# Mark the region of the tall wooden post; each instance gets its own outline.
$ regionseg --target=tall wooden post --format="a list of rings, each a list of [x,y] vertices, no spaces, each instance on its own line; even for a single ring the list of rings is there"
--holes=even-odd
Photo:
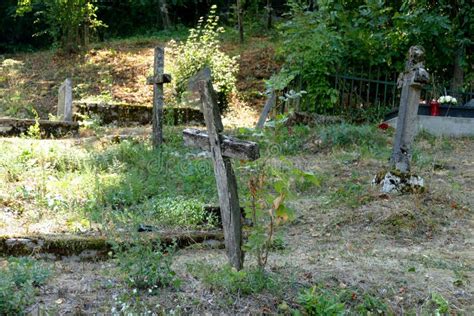
[[[267,4],[265,8],[267,12],[267,29],[271,29],[272,25],[272,15],[273,13],[272,2],[271,0],[267,0]]]
[[[243,14],[242,1],[240,0],[235,0],[237,1],[236,6],[237,15],[238,25],[239,35],[240,43],[242,44],[244,41],[244,35],[243,18]]]
[[[164,101],[163,86],[164,83],[169,83],[171,80],[171,76],[167,74],[164,74],[164,48],[160,47],[156,47],[154,51],[154,76],[147,79],[147,84],[153,84],[153,103],[152,126],[152,140],[154,148],[158,147],[162,144],[163,140],[163,134],[162,130],[163,120],[163,105]]]
[[[221,146],[221,142],[219,133],[223,131],[223,126],[220,115],[216,95],[212,86],[210,69],[205,69],[205,77],[197,84],[201,93],[201,101],[203,105],[203,111],[209,138],[211,152],[217,184],[218,193],[220,205],[225,238],[226,247],[229,259],[232,266],[239,270],[243,267],[244,255],[241,248],[242,244],[241,215],[238,196],[236,179],[231,166],[230,158],[223,157]]]
[[[249,160],[254,160],[259,158],[259,153],[258,146],[255,142],[242,141],[222,135],[223,130],[223,126],[220,115],[216,95],[211,82],[211,71],[207,68],[200,72],[192,82],[193,88],[199,90],[203,111],[207,129],[207,134],[195,129],[186,129],[183,133],[185,144],[189,146],[196,146],[206,150],[210,150],[212,158],[218,193],[225,240],[226,249],[230,264],[234,267],[239,270],[243,267],[244,254],[241,248],[242,244],[242,238],[241,215],[238,196],[237,183],[231,164],[230,158],[235,158]]]

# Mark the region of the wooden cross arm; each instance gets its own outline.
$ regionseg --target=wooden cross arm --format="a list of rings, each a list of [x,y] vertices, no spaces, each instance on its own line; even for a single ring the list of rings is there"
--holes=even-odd
[[[257,159],[260,157],[258,144],[254,142],[248,141],[244,141],[236,139],[231,137],[225,136],[221,136],[221,144],[222,152],[223,156],[231,158],[236,158],[242,160],[250,160],[252,161]],[[209,138],[207,132],[192,128],[188,128],[183,131],[183,137],[185,146],[193,147],[197,147],[207,151],[211,150],[210,149]]]
[[[172,79],[170,74],[164,74],[162,75],[158,75],[152,76],[147,78],[147,84],[151,85],[152,84],[162,84],[171,82]]]

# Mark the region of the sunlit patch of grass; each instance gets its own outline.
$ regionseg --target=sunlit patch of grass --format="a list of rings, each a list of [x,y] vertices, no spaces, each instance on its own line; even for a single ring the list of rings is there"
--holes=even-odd
[[[181,145],[180,131],[171,128],[167,138],[167,144],[159,150],[153,150],[148,142],[143,143],[132,140],[124,140],[117,144],[111,143],[104,146],[73,146],[67,141],[39,141],[19,139],[10,139],[0,140],[2,147],[7,150],[0,152],[0,181],[5,184],[1,186],[0,193],[5,199],[19,201],[15,208],[21,209],[22,219],[32,224],[40,219],[45,221],[54,218],[59,221],[51,230],[58,229],[61,221],[69,221],[62,226],[76,228],[74,223],[86,220],[97,224],[105,217],[101,214],[109,210],[122,211],[126,209],[133,209],[137,217],[141,214],[140,205],[157,206],[171,197],[182,196],[184,200],[194,199],[208,203],[216,203],[216,192],[214,175],[210,159],[198,156]],[[178,219],[186,214],[179,211],[179,205],[171,205],[175,210],[162,223],[180,225],[185,224]],[[189,219],[186,224],[196,225],[198,221]],[[206,223],[211,220],[201,219]],[[172,135],[173,131],[180,134]]]

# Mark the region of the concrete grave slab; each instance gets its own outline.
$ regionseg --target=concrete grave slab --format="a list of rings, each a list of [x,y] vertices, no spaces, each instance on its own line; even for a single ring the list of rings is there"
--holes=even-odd
[[[417,134],[420,130],[424,130],[431,134],[438,136],[462,137],[469,136],[474,136],[474,118],[470,117],[459,117],[441,116],[437,116],[417,115],[416,126]],[[396,129],[397,127],[398,117],[387,120],[386,122],[388,125]]]

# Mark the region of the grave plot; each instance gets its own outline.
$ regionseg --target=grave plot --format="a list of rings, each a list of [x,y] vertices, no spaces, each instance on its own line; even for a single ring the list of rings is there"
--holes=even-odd
[[[437,116],[432,116],[430,112],[430,107],[425,105],[420,105],[420,106],[416,120],[416,127],[417,131],[424,130],[436,136],[459,137],[474,136],[474,107],[462,106],[448,106],[444,105],[440,106],[440,114]],[[386,116],[385,121],[386,123],[396,129],[397,127],[398,118],[394,112]]]
[[[225,268],[228,261],[227,252],[222,248],[223,234],[202,243],[196,243],[173,254],[171,268],[182,284],[162,288],[150,294],[149,287],[142,288],[127,281],[127,276],[139,281],[131,268],[133,264],[148,276],[146,267],[159,268],[154,264],[164,259],[145,245],[146,235],[153,239],[157,229],[190,236],[189,224],[213,222],[212,218],[205,219],[199,211],[205,204],[200,198],[218,204],[212,155],[183,147],[182,130],[165,126],[164,134],[174,141],[163,144],[161,158],[157,160],[149,142],[147,147],[133,140],[82,147],[70,141],[60,148],[61,141],[22,140],[13,144],[10,139],[2,139],[2,163],[0,192],[1,228],[4,232],[16,225],[31,231],[56,227],[55,235],[73,232],[86,240],[93,229],[104,238],[124,236],[130,228],[152,231],[135,234],[141,246],[120,253],[119,259],[110,258],[109,252],[80,251],[61,256],[33,251],[42,242],[34,241],[32,256],[50,267],[51,275],[38,290],[38,297],[27,307],[28,311],[48,311],[52,313],[109,313],[125,304],[128,312],[156,311],[190,313],[236,313],[282,312],[281,308],[304,309],[298,299],[301,291],[322,283],[315,291],[320,298],[339,298],[347,309],[357,311],[368,299],[382,312],[433,310],[432,292],[441,295],[455,311],[469,311],[474,293],[470,280],[472,276],[472,209],[474,201],[468,189],[474,184],[474,166],[470,158],[474,147],[473,139],[440,139],[423,134],[414,139],[411,167],[430,184],[426,193],[406,195],[386,195],[370,185],[373,174],[386,165],[392,149],[389,144],[393,135],[376,127],[329,125],[310,133],[295,129],[293,140],[300,140],[299,147],[279,141],[287,135],[267,129],[261,156],[270,159],[272,166],[282,166],[285,160],[291,160],[295,168],[316,174],[321,184],[300,183],[291,190],[295,196],[292,205],[296,212],[295,221],[283,227],[279,240],[270,254],[267,273],[271,281],[255,282],[262,279],[250,268],[256,261],[250,253],[245,256],[244,269],[238,273]],[[240,205],[245,207],[247,174],[237,159],[231,159],[238,184]],[[257,141],[262,137],[226,130],[226,134],[242,139]],[[322,142],[320,151],[316,154],[304,146],[317,138]],[[282,155],[275,155],[274,146],[279,143]],[[52,146],[39,149],[38,142]],[[48,185],[43,187],[42,178],[48,178]],[[223,156],[227,152],[224,137]],[[2,258],[0,266],[10,259]],[[228,304],[229,299],[240,304]],[[85,246],[80,242],[75,249]]]
[[[2,254],[51,253],[57,256],[78,255],[87,250],[98,251],[100,257],[107,253],[111,246],[108,240],[111,232],[105,223],[109,221],[118,224],[117,230],[127,234],[147,235],[150,240],[157,240],[161,235],[167,245],[176,240],[177,245],[184,246],[208,240],[222,240],[220,220],[214,209],[207,206],[204,198],[190,198],[179,195],[193,189],[196,184],[188,184],[182,191],[173,187],[192,177],[195,165],[206,165],[202,158],[188,157],[188,161],[180,163],[180,153],[166,149],[159,155],[139,143],[143,140],[130,138],[119,143],[112,141],[105,143],[100,140],[89,142],[84,148],[83,143],[73,140],[1,139],[3,150],[1,171],[2,175],[0,227]],[[152,199],[142,197],[144,191],[153,192],[177,192],[176,197],[158,195]],[[209,165],[199,173],[202,177],[212,179],[211,170]],[[131,156],[139,153],[145,156],[130,161]],[[95,200],[96,194],[104,196],[102,202]],[[109,159],[114,160],[119,164],[111,168]],[[16,189],[24,192],[19,196],[12,194]],[[128,220],[122,221],[121,216],[129,216]],[[102,161],[102,168],[97,165],[97,161]],[[134,190],[128,186],[134,181]],[[88,212],[87,203],[92,207]],[[131,190],[139,191],[134,194]]]
[[[164,69],[164,49],[161,47],[156,47],[154,51],[154,66],[153,64],[154,75],[147,79],[147,84],[153,85],[153,106],[126,104],[111,104],[103,103],[79,102],[75,104],[77,114],[76,119],[80,120],[83,116],[95,117],[104,124],[114,124],[119,126],[132,125],[142,125],[153,124],[153,132],[156,136],[155,144],[161,144],[163,138],[159,131],[163,123],[174,125],[187,124],[189,123],[199,125],[204,124],[204,118],[202,113],[198,108],[188,107],[165,107],[163,97],[163,84],[171,82],[171,75],[163,73]],[[158,127],[154,122],[160,122]]]
[[[31,119],[1,118],[0,116],[0,136],[6,137],[33,134],[32,137],[47,137],[45,138],[54,137],[77,136],[79,129],[79,124],[72,121],[72,84],[71,79],[67,78],[59,88],[58,95],[57,116],[58,120],[43,120],[39,119],[35,120]]]
[[[380,130],[373,124],[357,125],[296,114],[290,123],[255,129],[224,127],[216,109],[208,72],[204,70],[195,82],[203,102],[206,130],[162,125],[163,142],[152,144],[150,128],[137,136],[117,134],[120,129],[103,129],[99,137],[88,139],[37,140],[24,138],[0,139],[0,287],[10,303],[23,296],[22,311],[33,314],[238,314],[308,314],[327,303],[342,314],[434,314],[442,309],[452,314],[470,314],[474,307],[473,208],[474,167],[472,157],[474,142],[472,138],[439,138],[423,133],[414,136],[412,124],[404,124],[394,136],[392,129]],[[258,269],[254,250],[263,243],[247,238],[252,233],[261,238],[268,231],[266,226],[242,225],[242,218],[252,206],[252,181],[258,173],[254,164],[247,162],[259,158],[265,162],[263,182],[267,183],[260,212],[265,216],[280,205],[282,186],[294,214],[293,220],[283,223],[266,245],[270,249],[266,269]],[[425,180],[425,189],[410,194],[384,193],[370,183],[379,170],[397,167],[415,173]],[[414,103],[418,87],[409,80],[419,68],[408,67],[404,78],[405,110]],[[400,116],[411,122],[414,114],[410,112]],[[165,80],[154,77],[154,86]],[[27,258],[6,256],[28,254]]]
[[[75,122],[54,121],[44,120],[23,119],[5,118],[0,118],[0,137],[7,137],[12,136],[27,135],[32,127],[38,126],[38,134],[44,137],[56,137],[74,136],[78,134],[79,128],[79,124]]]
[[[431,105],[419,104],[419,91],[409,103],[406,92],[402,91],[402,97],[400,101],[400,106],[398,110],[387,114],[385,118],[385,123],[396,129],[405,129],[406,124],[413,125],[413,131],[409,133],[417,134],[419,131],[423,130],[437,136],[457,137],[474,136],[474,103],[472,100],[461,106],[441,104]],[[421,85],[427,83],[421,81],[422,78],[416,78],[417,73],[414,73],[413,83],[410,85],[414,88],[411,90],[420,90]],[[406,113],[407,109],[411,112],[409,120],[407,123]],[[405,80],[402,84],[406,87],[406,77],[401,80]]]

